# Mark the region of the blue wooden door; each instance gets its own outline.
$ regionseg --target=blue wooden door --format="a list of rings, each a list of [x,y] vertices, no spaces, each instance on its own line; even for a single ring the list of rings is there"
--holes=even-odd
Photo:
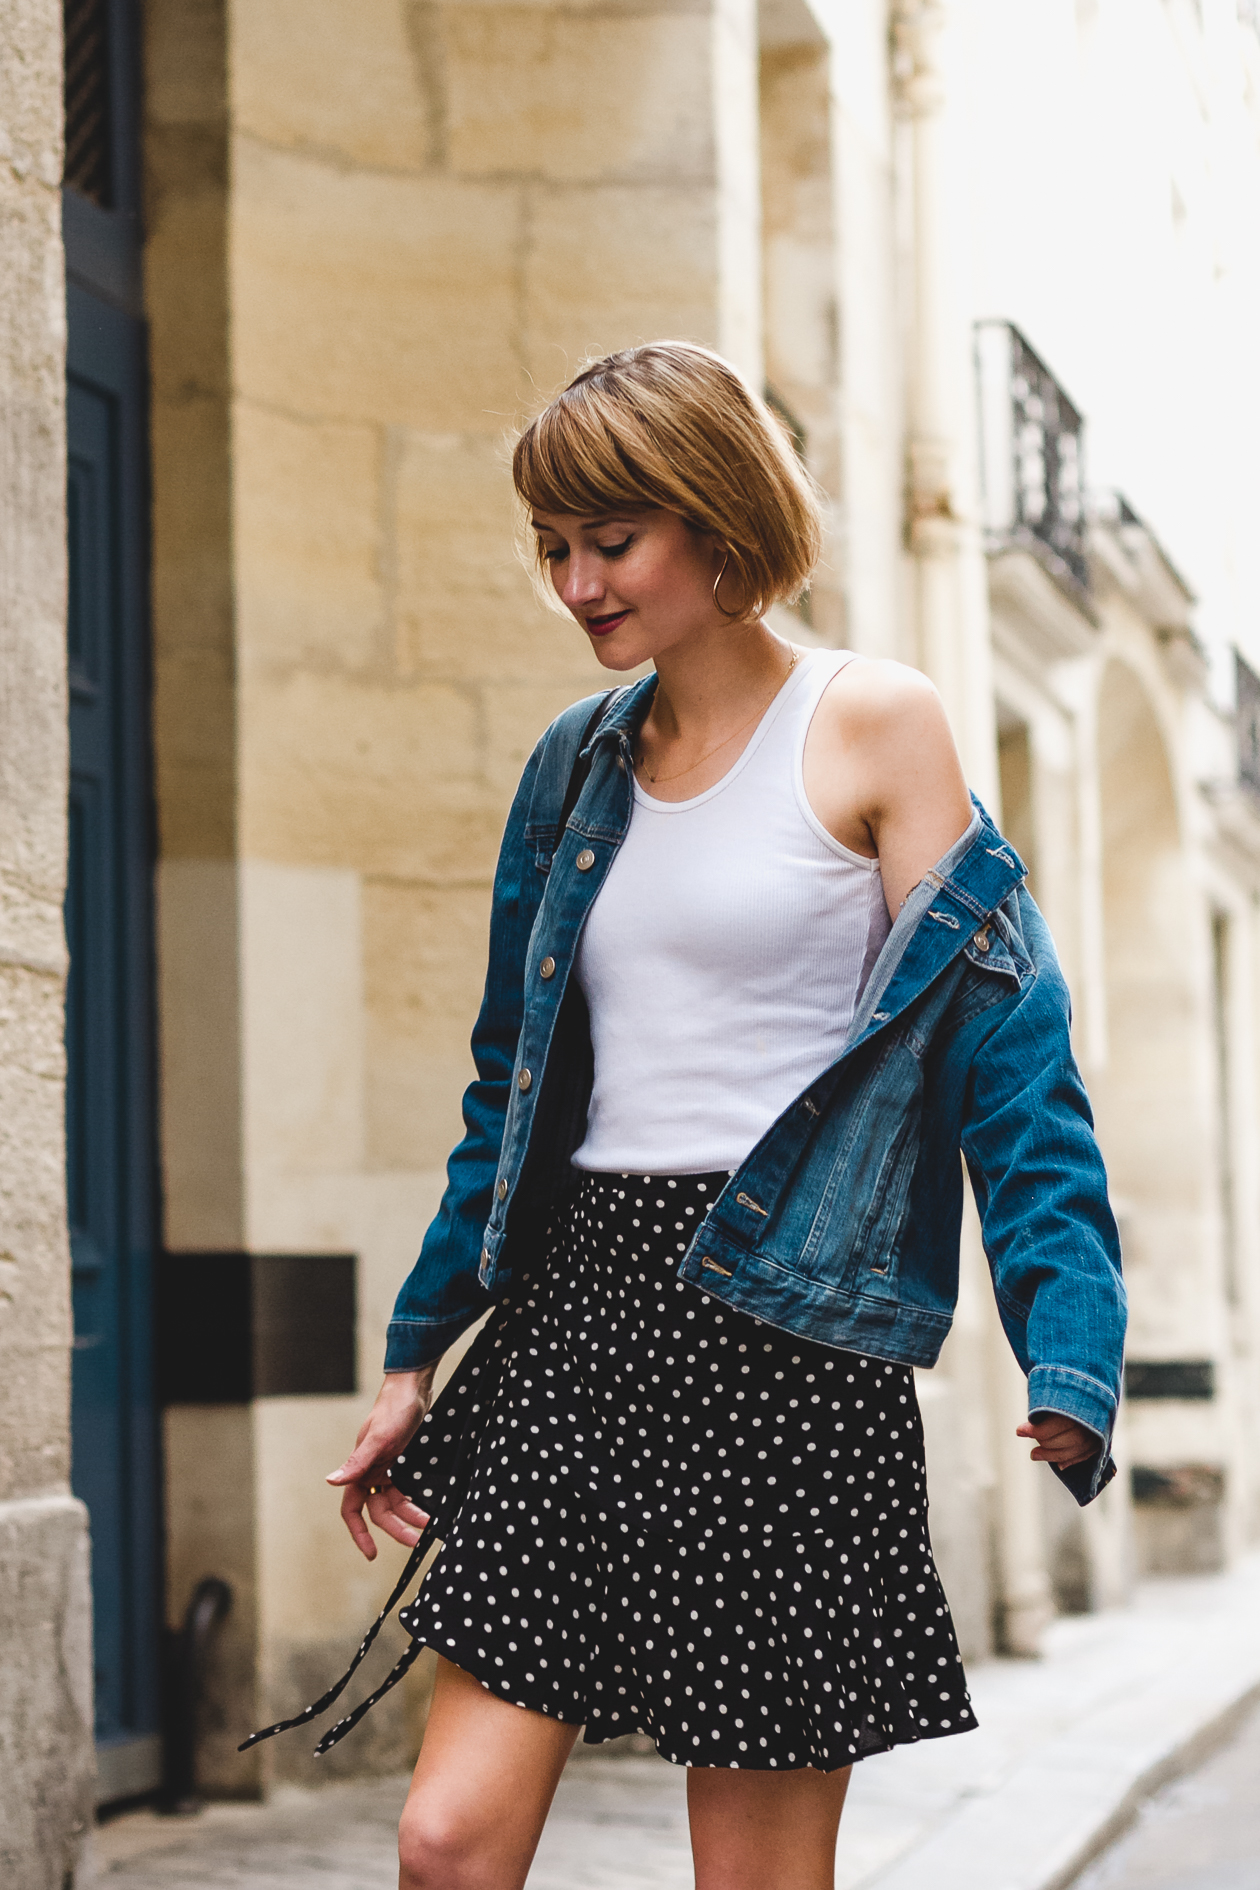
[[[147,371],[140,279],[136,10],[131,0],[65,0],[67,181],[62,205],[67,264],[68,624],[70,775],[66,928],[68,945],[66,1146],[74,1309],[72,1481],[90,1513],[100,1797],[112,1801],[147,1792],[160,1782],[159,1665],[161,1606],[157,1428],[152,1350],[152,1279],[157,1225],[153,1046],[152,893],[154,842],[150,784],[147,508]]]
[[[73,1486],[89,1508],[92,1539],[97,1729],[104,1795],[115,1799],[151,1788],[160,1776],[157,1479],[151,1308],[156,1218],[152,1063],[151,886],[153,852],[149,789],[144,504],[144,346],[140,323],[71,283],[69,291],[68,453],[69,655],[71,773],[66,931],[71,959],[67,999],[67,1167],[75,1324],[73,1383]]]

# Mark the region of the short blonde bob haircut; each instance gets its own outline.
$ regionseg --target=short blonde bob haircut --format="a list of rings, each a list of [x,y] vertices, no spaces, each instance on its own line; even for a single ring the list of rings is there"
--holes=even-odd
[[[784,427],[728,361],[700,345],[667,339],[619,352],[590,363],[523,431],[514,449],[513,476],[520,499],[532,510],[590,518],[646,508],[667,509],[718,540],[728,553],[726,593],[741,599],[732,619],[758,615],[777,601],[794,602],[805,589],[822,550],[822,513],[817,492]]]

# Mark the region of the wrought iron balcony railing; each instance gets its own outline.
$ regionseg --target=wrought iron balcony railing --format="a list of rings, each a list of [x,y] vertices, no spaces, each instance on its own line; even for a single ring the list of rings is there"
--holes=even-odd
[[[1260,675],[1235,651],[1236,708],[1235,713],[1239,779],[1244,788],[1253,796],[1260,800]]]
[[[1078,596],[1088,592],[1087,523],[1084,486],[1083,417],[1019,330],[1004,320],[976,324],[976,353],[981,431],[981,469],[987,543],[991,551],[1017,546],[1028,549],[1069,592]]]

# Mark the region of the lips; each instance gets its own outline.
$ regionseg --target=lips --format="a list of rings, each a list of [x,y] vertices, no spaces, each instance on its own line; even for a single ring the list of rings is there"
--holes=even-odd
[[[595,636],[602,636],[609,633],[620,625],[629,614],[628,609],[617,613],[601,617],[587,617],[584,621],[588,633]]]

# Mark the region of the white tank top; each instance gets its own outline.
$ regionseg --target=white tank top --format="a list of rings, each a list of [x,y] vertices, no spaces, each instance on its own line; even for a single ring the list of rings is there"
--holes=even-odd
[[[590,1171],[677,1174],[735,1169],[793,1099],[841,1054],[856,1003],[890,927],[878,865],[840,845],[822,826],[805,797],[802,768],[805,738],[820,696],[853,653],[818,650],[805,655],[776,697],[735,765],[715,786],[693,799],[669,804],[647,795],[636,780],[629,829],[585,922],[575,968],[590,1011],[595,1075],[585,1138],[573,1157],[576,1167]]]

